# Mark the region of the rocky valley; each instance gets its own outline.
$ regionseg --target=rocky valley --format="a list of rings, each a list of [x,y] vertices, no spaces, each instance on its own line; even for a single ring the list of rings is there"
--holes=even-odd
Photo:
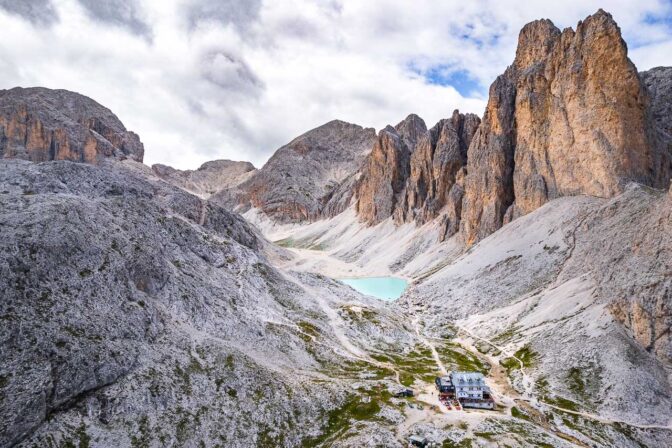
[[[672,447],[672,69],[661,67],[638,73],[612,15],[602,10],[562,32],[549,19],[532,22],[521,30],[514,62],[493,82],[483,117],[446,107],[447,117],[430,127],[415,113],[379,131],[335,119],[284,144],[259,170],[248,162],[216,160],[190,171],[143,163],[143,144],[110,110],[77,93],[39,88],[0,90],[0,447],[404,447],[412,436],[438,447]],[[493,395],[495,410],[467,410],[440,400],[434,381],[452,371],[482,373]],[[356,277],[396,277],[409,283],[399,299],[387,302],[361,293],[339,280]]]

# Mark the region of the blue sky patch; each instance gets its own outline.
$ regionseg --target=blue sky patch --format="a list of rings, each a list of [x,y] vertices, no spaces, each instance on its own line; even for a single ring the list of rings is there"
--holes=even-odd
[[[656,14],[648,13],[644,15],[641,21],[643,25],[642,28],[651,27],[656,27],[669,37],[672,36],[672,7],[665,12],[666,13]],[[667,39],[664,37],[659,35],[655,38],[645,33],[629,31],[624,32],[624,37],[630,49],[637,49]]]
[[[451,86],[457,90],[463,97],[483,97],[485,94],[484,88],[478,80],[478,79],[466,70],[462,69],[458,69],[445,65],[440,65],[432,66],[426,69],[421,69],[411,64],[409,68],[415,73],[423,77],[425,81],[429,84],[444,86]]]
[[[667,27],[672,32],[672,12],[668,13],[669,14],[659,15],[647,14],[644,19],[644,23],[651,25],[663,25]]]

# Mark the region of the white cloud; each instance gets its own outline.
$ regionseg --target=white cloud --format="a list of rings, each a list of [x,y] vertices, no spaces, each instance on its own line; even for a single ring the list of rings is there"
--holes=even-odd
[[[234,0],[116,0],[103,9],[90,0],[29,0],[21,10],[6,0],[0,0],[0,65],[3,75],[0,88],[37,85],[74,90],[91,97],[113,110],[129,128],[139,133],[146,147],[146,163],[167,163],[182,168],[193,168],[212,158],[245,159],[261,165],[277,148],[299,134],[334,118],[378,128],[397,122],[411,112],[419,113],[430,126],[456,109],[482,114],[488,85],[512,61],[519,29],[527,22],[543,17],[552,19],[559,27],[575,26],[577,21],[602,7],[613,13],[632,49],[631,56],[640,69],[672,63],[671,6],[666,0],[615,1],[567,0],[559,4],[505,0],[458,1],[404,0],[378,1],[340,0],[323,1],[293,0],[240,1]],[[476,87],[471,98],[461,95],[454,87],[431,84],[420,73],[449,74],[452,70]]]

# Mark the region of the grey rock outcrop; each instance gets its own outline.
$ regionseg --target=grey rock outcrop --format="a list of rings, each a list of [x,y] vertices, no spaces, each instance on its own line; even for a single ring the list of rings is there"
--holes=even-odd
[[[36,163],[18,160],[0,160],[0,425],[0,447],[65,446],[211,446],[296,446],[321,434],[328,411],[340,406],[352,393],[353,378],[351,360],[342,352],[331,323],[345,302],[364,307],[385,322],[385,328],[338,323],[354,345],[383,349],[412,340],[410,334],[373,303],[361,302],[351,288],[320,276],[305,274],[295,279],[271,267],[264,254],[267,243],[239,216],[160,180],[145,166],[131,162],[102,161],[98,166],[64,161]],[[325,372],[332,372],[333,381],[323,382]],[[365,376],[367,367],[353,370]]]
[[[482,124],[470,147],[462,229],[467,244],[472,244],[500,228],[505,222],[532,211],[551,199],[568,195],[584,194],[602,197],[610,197],[621,192],[629,180],[661,188],[670,178],[669,154],[659,147],[651,133],[648,118],[649,97],[635,67],[628,58],[626,45],[612,16],[601,10],[579,23],[575,31],[569,28],[561,32],[548,20],[534,21],[521,30],[515,61],[491,86],[489,101]]]
[[[318,219],[324,206],[341,183],[358,170],[375,140],[375,130],[335,120],[304,134],[276,151],[269,161],[249,179],[233,189],[225,190],[213,196],[213,200],[218,201],[230,208],[243,212],[252,207],[258,208],[274,220],[284,222],[294,222]]]
[[[249,162],[242,162],[227,160],[216,160],[207,162],[202,165],[196,170],[178,170],[166,165],[158,164],[153,165],[152,168],[155,174],[167,182],[203,197],[208,197],[222,190],[234,187],[238,185],[251,177],[257,169]]]
[[[43,88],[16,88],[0,91],[0,158],[17,158],[38,162],[52,160],[67,160],[94,164],[105,158],[128,159],[142,162],[144,153],[144,148],[137,135],[127,130],[121,122],[111,111],[85,96],[64,90],[54,90]]]
[[[341,213],[351,206],[356,187],[358,182],[361,177],[361,171],[356,171],[350,175],[327,194],[323,199],[324,204],[321,208],[320,214],[322,218],[331,218]]]

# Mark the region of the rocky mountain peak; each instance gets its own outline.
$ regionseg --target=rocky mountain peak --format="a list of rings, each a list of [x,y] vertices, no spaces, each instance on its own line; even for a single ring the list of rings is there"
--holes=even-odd
[[[468,157],[467,150],[481,120],[474,114],[461,114],[456,109],[450,118],[441,120],[432,128],[424,134],[410,160],[410,174],[406,181],[402,198],[395,211],[395,219],[398,223],[415,221],[419,224],[423,224],[442,215],[442,238],[454,234],[459,227],[463,189],[463,181]]]
[[[461,114],[456,109],[450,119],[440,120],[431,130],[426,130],[423,120],[412,114],[395,127],[388,126],[379,133],[378,140],[366,161],[356,191],[357,200],[356,208],[361,220],[372,226],[394,215],[396,223],[415,222],[421,225],[442,215],[442,238],[454,234],[459,227],[459,218],[463,193],[463,183],[467,158],[467,149],[480,122],[479,118],[472,114]],[[415,146],[412,151],[409,145]]]
[[[394,127],[394,128],[404,141],[410,152],[414,151],[418,142],[423,135],[428,131],[424,120],[415,114],[411,114]]]
[[[366,128],[339,120],[333,120],[296,138],[286,145],[278,149],[265,165],[248,179],[233,188],[223,190],[213,196],[213,200],[220,202],[230,208],[243,212],[253,208],[258,209],[274,220],[285,222],[293,222],[317,219],[341,184],[360,168],[376,137],[374,129]],[[349,204],[349,197],[346,190],[343,204]],[[341,205],[329,209],[342,211]]]
[[[578,23],[576,30],[567,29],[561,33],[549,20],[536,21],[522,28],[514,64],[493,83],[483,122],[470,147],[462,229],[467,243],[471,244],[487,236],[512,219],[532,211],[552,199],[563,196],[583,194],[608,198],[619,193],[630,180],[659,188],[667,184],[670,174],[669,153],[651,132],[650,99],[633,63],[627,57],[627,47],[613,18],[603,10]]]
[[[202,197],[208,197],[224,189],[234,187],[246,180],[256,171],[255,167],[249,162],[243,162],[227,160],[216,160],[206,162],[200,166],[197,170],[178,170],[166,165],[156,164],[152,166],[153,172],[162,179],[170,183]]]
[[[523,70],[537,63],[545,58],[557,42],[562,32],[555,26],[551,20],[545,19],[541,19],[529,23],[522,28],[519,34],[518,44],[514,64],[515,69]]]
[[[370,225],[379,223],[391,216],[408,175],[409,170],[410,152],[403,139],[393,127],[389,125],[380,131],[371,151],[366,160],[360,181],[356,188],[357,201],[355,206],[360,219]]]
[[[144,154],[144,148],[138,136],[132,132],[126,130],[123,124],[111,111],[85,96],[64,90],[53,90],[39,87],[31,88],[17,88],[0,91],[0,158],[20,158],[38,162],[52,160],[66,160],[91,163],[96,163],[103,158],[130,159],[141,162]]]

